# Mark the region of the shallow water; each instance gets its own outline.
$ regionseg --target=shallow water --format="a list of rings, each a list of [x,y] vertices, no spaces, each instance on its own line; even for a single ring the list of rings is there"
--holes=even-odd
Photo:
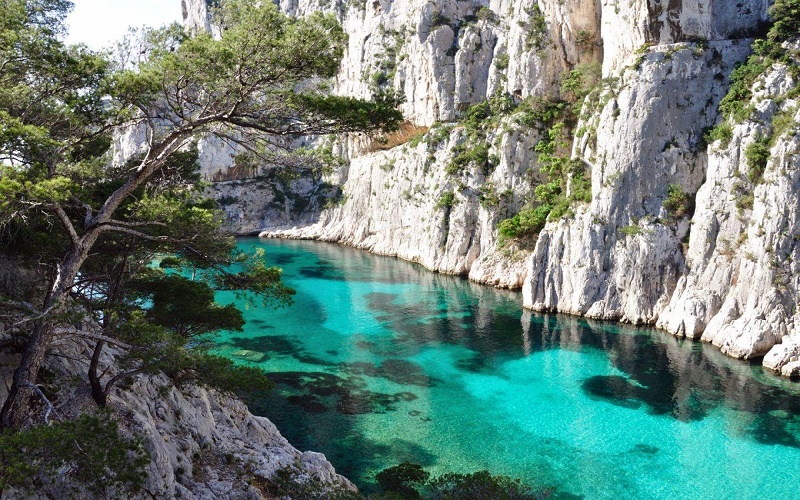
[[[556,487],[560,494],[602,498],[798,498],[800,471],[800,386],[763,373],[760,368],[724,357],[712,347],[679,340],[663,333],[561,316],[531,314],[522,310],[520,294],[473,284],[464,279],[432,273],[413,264],[331,244],[314,242],[242,239],[242,249],[263,248],[270,263],[284,268],[284,281],[297,290],[294,306],[278,310],[248,306],[245,331],[220,335],[219,351],[235,360],[259,366],[270,372],[277,389],[252,404],[252,410],[270,418],[295,447],[323,452],[339,471],[368,492],[377,471],[404,461],[420,463],[433,474],[482,470],[517,477],[532,485]],[[221,300],[234,301],[232,294],[221,294]]]

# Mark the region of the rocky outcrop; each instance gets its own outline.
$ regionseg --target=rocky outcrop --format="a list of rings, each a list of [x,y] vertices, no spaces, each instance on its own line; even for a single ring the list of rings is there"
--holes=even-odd
[[[635,0],[627,3],[616,0],[602,0],[602,37],[604,52],[604,74],[608,75],[616,73],[625,66],[630,55],[642,46],[667,45],[680,42],[715,41],[734,39],[751,38],[762,30],[770,0],[752,0],[737,2],[718,0],[703,2],[683,0]]]
[[[684,192],[695,193],[703,181],[707,169],[703,131],[715,123],[718,103],[727,90],[724,81],[734,65],[749,53],[749,42],[712,42],[707,45],[681,44],[655,47],[632,56],[627,67],[607,81],[596,97],[590,96],[584,108],[586,118],[578,127],[584,134],[576,138],[576,152],[592,167],[592,203],[574,218],[550,223],[540,235],[529,265],[529,275],[524,288],[525,305],[536,310],[549,310],[642,324],[654,324],[686,267],[681,242],[690,228],[686,217],[674,217],[662,206],[670,184],[678,185]]]
[[[713,343],[730,356],[747,359],[765,356],[764,366],[788,375],[796,374],[800,332],[797,313],[800,272],[797,263],[800,235],[800,141],[795,133],[800,119],[797,99],[786,96],[798,83],[785,65],[776,64],[755,81],[752,102],[741,103],[743,107],[753,106],[750,118],[732,125],[727,143],[721,139],[710,146],[707,180],[696,196],[697,208],[687,254],[690,269],[681,279],[658,325],[676,334]],[[754,155],[760,145],[766,154],[760,166]]]
[[[473,166],[460,173],[448,173],[448,166],[452,160],[450,149],[466,140],[464,127],[442,126],[404,146],[362,155],[352,160],[345,171],[341,205],[323,212],[316,223],[288,228],[268,229],[261,235],[273,237],[310,238],[340,242],[382,254],[393,255],[422,264],[431,270],[468,275],[473,280],[510,288],[521,286],[525,270],[524,259],[527,253],[498,248],[496,230],[498,219],[519,205],[530,189],[529,175],[534,156],[533,145],[538,141],[538,131],[516,131],[508,118],[508,131],[487,138],[497,159],[495,167]],[[444,144],[434,142],[439,135]]]
[[[355,491],[355,487],[346,479],[336,474],[331,464],[319,453],[298,451],[286,441],[271,422],[265,418],[252,415],[241,401],[213,390],[189,385],[178,388],[168,379],[163,376],[139,376],[127,387],[114,389],[109,399],[108,406],[124,434],[138,436],[150,458],[143,491],[134,498],[165,498],[212,499],[225,498],[258,499],[269,497],[266,487],[276,481],[276,474],[280,471],[297,482],[313,484],[317,487]],[[85,381],[77,383],[85,372],[85,361],[91,357],[92,351],[84,341],[66,338],[62,340],[48,358],[47,368],[59,382],[53,402],[60,416],[68,418],[97,410]],[[4,489],[1,499],[30,498],[63,498],[66,491],[75,486],[63,477],[49,478],[34,493]],[[12,367],[16,366],[18,361],[14,355],[0,351],[0,400],[5,398]],[[102,364],[112,363],[111,350],[107,349]],[[83,490],[79,498],[93,498],[94,494]]]

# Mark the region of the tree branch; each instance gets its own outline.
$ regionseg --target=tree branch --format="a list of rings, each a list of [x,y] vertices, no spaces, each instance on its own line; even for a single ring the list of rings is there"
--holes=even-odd
[[[61,335],[66,334],[78,336],[96,340],[101,340],[128,350],[132,350],[137,348],[141,348],[141,346],[132,345],[101,334],[83,331],[72,328],[56,328],[56,333]]]
[[[81,240],[68,216],[60,204],[56,203],[53,206],[55,212],[62,224],[66,229],[75,248],[79,247],[81,243]]]
[[[54,408],[51,402],[45,395],[41,390],[39,386],[34,384],[28,384],[28,388],[29,387],[42,399],[46,406],[45,411],[43,416],[45,425],[49,425],[49,417],[51,413],[54,413],[59,422],[63,423],[64,419],[60,415]]]

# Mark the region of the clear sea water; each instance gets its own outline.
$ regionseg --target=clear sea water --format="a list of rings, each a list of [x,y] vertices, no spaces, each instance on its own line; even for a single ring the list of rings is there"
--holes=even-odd
[[[263,248],[270,263],[284,268],[284,281],[298,291],[293,306],[277,310],[248,306],[245,331],[221,334],[218,351],[236,360],[268,370],[277,388],[252,403],[252,410],[270,418],[296,448],[323,452],[336,468],[367,492],[374,488],[374,473],[405,460],[421,464],[433,474],[483,470],[515,477],[536,486],[554,486],[562,497],[609,498],[800,498],[800,385],[766,374],[757,366],[726,358],[711,346],[676,339],[664,333],[563,316],[533,314],[522,310],[520,293],[492,289],[455,277],[432,273],[414,264],[328,243],[253,239],[240,240],[242,249]],[[231,294],[221,294],[222,301],[235,301]]]

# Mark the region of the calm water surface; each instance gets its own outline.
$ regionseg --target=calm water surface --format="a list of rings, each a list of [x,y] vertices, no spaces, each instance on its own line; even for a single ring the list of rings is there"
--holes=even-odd
[[[251,307],[245,311],[245,331],[221,335],[219,351],[239,362],[254,364],[270,372],[277,388],[252,406],[254,411],[270,418],[296,448],[323,452],[339,471],[370,492],[375,472],[403,461],[419,462],[433,474],[487,470],[516,477],[534,485],[556,487],[561,494],[600,498],[799,498],[800,490],[800,386],[763,373],[760,368],[726,358],[710,346],[681,341],[662,333],[567,317],[531,314],[522,310],[520,293],[494,290],[459,278],[431,273],[417,265],[327,243],[244,239],[239,244],[244,249],[263,248],[270,263],[284,268],[284,280],[298,292],[290,308],[275,310]],[[234,301],[232,295],[222,294],[221,300]]]

